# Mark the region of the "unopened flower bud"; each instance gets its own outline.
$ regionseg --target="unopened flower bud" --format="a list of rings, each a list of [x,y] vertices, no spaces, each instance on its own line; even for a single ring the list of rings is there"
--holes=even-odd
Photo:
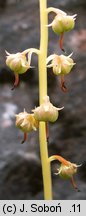
[[[53,106],[52,102],[51,104],[48,96],[45,96],[44,99],[43,103],[38,107],[31,111],[35,112],[34,113],[34,116],[36,120],[40,121],[49,122],[47,121],[51,122],[55,122],[57,120],[58,116],[58,111],[62,109],[63,109],[63,107],[61,108],[57,108],[54,106]]]
[[[78,191],[79,191],[75,182],[73,175],[77,173],[77,168],[81,166],[81,165],[82,164],[78,165],[74,163],[70,163],[72,162],[68,161],[61,156],[59,155],[52,155],[54,156],[50,156],[49,159],[50,162],[56,160],[58,160],[61,164],[59,169],[57,169],[57,173],[56,171],[55,175],[59,175],[61,178],[66,179],[64,180],[70,179],[71,182],[74,188]]]
[[[18,86],[19,82],[19,74],[22,74],[26,72],[31,66],[30,67],[31,59],[32,51],[28,50],[26,53],[25,51],[20,53],[20,52],[15,54],[11,54],[6,51],[7,56],[6,57],[6,65],[14,72],[15,76],[15,80],[14,85],[12,89],[13,91],[14,87]],[[26,55],[28,52],[28,58]]]
[[[61,156],[59,155],[54,155],[50,157],[49,158],[50,163],[51,161],[58,160],[61,164],[59,169],[57,169],[58,172],[54,174],[59,175],[61,175],[59,176],[65,179],[71,178],[77,171],[77,167],[81,166],[82,165],[78,165],[74,163],[72,163],[69,161],[68,161]]]
[[[27,70],[28,68],[29,70],[30,65],[28,61],[27,60],[26,55],[22,53],[10,54],[7,52],[6,52],[8,56],[7,57],[6,61],[6,65],[13,71],[18,74],[22,74],[26,72]]]
[[[64,51],[65,51],[63,47],[63,41],[64,33],[69,31],[73,29],[75,25],[75,22],[77,14],[76,14],[72,16],[67,15],[67,14],[62,11],[59,11],[55,9],[54,11],[55,11],[57,15],[55,17],[52,23],[48,25],[48,27],[52,27],[52,28],[55,33],[60,35],[59,46],[63,52]]]
[[[59,176],[64,179],[70,179],[77,171],[77,165],[73,163],[68,162],[70,163],[67,165],[61,164],[60,168],[59,169]]]
[[[57,34],[61,34],[61,33],[69,31],[73,29],[75,25],[75,19],[76,15],[72,16],[66,15],[59,13],[61,14],[56,15],[56,16],[53,21],[52,23],[52,27],[53,31]]]
[[[24,109],[24,112],[22,112],[16,115],[16,126],[24,132],[26,132],[26,133],[31,131],[34,130],[36,131],[39,125],[38,121],[34,118],[34,114],[28,114]]]

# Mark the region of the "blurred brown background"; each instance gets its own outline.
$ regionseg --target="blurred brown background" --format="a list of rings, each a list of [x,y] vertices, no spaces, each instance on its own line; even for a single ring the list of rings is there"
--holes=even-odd
[[[33,132],[28,135],[28,141],[23,145],[21,145],[21,141],[24,135],[15,126],[15,114],[23,111],[24,107],[28,113],[36,106],[38,105],[38,79],[37,56],[33,55],[32,61],[32,65],[35,65],[35,68],[30,70],[25,74],[20,77],[20,86],[12,92],[11,90],[14,80],[14,74],[5,66],[5,50],[11,53],[15,53],[31,47],[39,48],[40,39],[39,28],[39,0],[0,0],[0,199],[43,199],[42,182],[42,177],[41,168],[39,147],[38,132]],[[62,106],[66,107],[60,112],[58,121],[54,124],[50,124],[49,153],[49,155],[55,154],[59,154],[68,160],[75,163],[80,164],[82,163],[82,167],[78,169],[78,174],[76,174],[75,178],[80,191],[79,193],[73,189],[69,181],[65,181],[54,175],[58,165],[55,161],[52,165],[53,193],[54,199],[86,199],[86,124],[86,98],[85,94],[86,90],[86,75],[86,24],[85,20],[86,12],[86,0],[48,0],[48,6],[51,6],[59,8],[65,11],[69,14],[78,14],[77,16],[75,29],[70,32],[65,34],[64,45],[66,51],[68,55],[74,51],[73,58],[76,64],[73,70],[66,78],[66,83],[69,90],[68,93],[63,93],[60,88],[58,78],[52,74],[52,70],[48,71],[48,94],[50,97],[53,104],[58,107]],[[62,53],[58,46],[58,36],[54,34],[49,27],[49,45],[48,54],[51,54],[55,52]],[[49,14],[49,23],[53,20],[54,14]]]

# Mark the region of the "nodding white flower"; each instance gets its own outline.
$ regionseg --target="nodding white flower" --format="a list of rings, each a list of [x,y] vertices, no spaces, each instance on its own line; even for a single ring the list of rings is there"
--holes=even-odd
[[[73,175],[75,175],[77,172],[77,168],[81,166],[83,164],[78,165],[74,163],[72,163],[69,161],[68,161],[62,157],[58,155],[54,155],[50,157],[49,160],[50,162],[56,160],[58,160],[61,164],[59,168],[58,168],[56,173],[55,174],[55,175],[59,175],[61,178],[66,179],[64,180],[70,179],[72,184],[75,189],[78,189],[74,180]]]
[[[61,80],[61,88],[65,93],[67,90],[67,89],[64,83],[64,75],[68,75],[66,74],[70,73],[71,70],[75,64],[72,58],[71,59],[72,54],[72,52],[69,56],[61,55],[54,54],[49,56],[46,61],[47,67],[50,68],[52,67],[53,71],[54,74],[60,76]],[[48,63],[51,62],[50,64]]]
[[[77,172],[77,168],[81,166],[82,165],[73,164],[75,163],[68,162],[67,166],[66,164],[65,166],[62,162],[59,169],[57,169],[58,172],[54,174],[61,176],[60,177],[65,180],[70,179],[73,187],[77,190],[79,191],[75,182],[74,177],[74,176]]]
[[[26,134],[33,130],[36,131],[37,130],[39,126],[39,122],[34,118],[34,114],[28,114],[24,109],[24,112],[22,112],[16,115],[16,125],[20,130],[24,132],[24,134]]]
[[[31,65],[31,59],[32,53],[30,50],[28,53],[20,52],[15,54],[11,54],[6,51],[7,56],[6,57],[6,65],[13,71],[15,76],[15,80],[13,90],[19,83],[19,74],[23,74],[24,73],[30,68],[31,68],[30,63]]]
[[[51,55],[47,58],[46,63],[48,68],[52,67],[53,69],[53,73],[56,75],[64,75],[68,74],[71,70],[72,68],[75,64],[72,58],[69,58],[73,55],[71,53],[69,56],[61,55],[54,54],[52,55]],[[47,64],[50,62],[51,60],[51,64]]]
[[[59,173],[60,177],[62,177],[64,179],[70,179],[76,172],[77,174],[77,165],[73,163],[68,162],[68,165],[65,165],[62,163],[59,169]]]
[[[77,186],[75,181],[74,176],[77,172],[77,168],[81,166],[81,165],[82,164],[78,165],[74,163],[69,162],[68,165],[64,165],[63,162],[58,170],[58,173],[61,178],[65,180],[70,179],[71,182],[73,187],[74,187],[74,190],[75,188],[78,192],[79,190]]]
[[[58,108],[54,106],[53,105],[50,101],[49,96],[46,95],[43,100],[43,103],[38,107],[31,111],[35,112],[34,113],[34,116],[36,120],[40,121],[49,122],[55,122],[57,120],[59,112],[58,114],[59,109],[60,110],[64,108],[65,107],[59,108]]]
[[[60,13],[58,13],[55,17],[51,24],[48,25],[48,27],[52,27],[53,31],[57,34],[61,35],[59,42],[60,49],[61,48],[64,52],[63,46],[62,48],[63,44],[63,38],[64,32],[67,32],[73,29],[75,25],[75,22],[77,14],[71,16],[66,14]]]

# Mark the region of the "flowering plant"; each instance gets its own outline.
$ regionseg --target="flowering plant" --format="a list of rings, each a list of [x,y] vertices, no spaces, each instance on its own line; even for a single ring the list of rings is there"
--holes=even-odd
[[[6,57],[6,65],[13,71],[15,76],[15,80],[13,88],[17,86],[19,82],[19,74],[26,73],[29,68],[31,68],[31,64],[32,52],[38,55],[39,78],[39,106],[32,110],[33,113],[27,113],[25,110],[16,115],[16,125],[24,134],[24,139],[22,142],[23,144],[25,140],[26,142],[27,134],[34,130],[35,131],[39,128],[39,137],[40,149],[42,168],[43,179],[44,193],[44,198],[50,200],[48,199],[52,199],[52,188],[51,171],[50,162],[54,160],[60,161],[61,165],[56,174],[57,174],[64,179],[70,179],[75,189],[77,188],[73,176],[77,171],[77,165],[68,161],[61,156],[56,155],[49,157],[48,154],[49,131],[48,126],[49,121],[53,123],[58,119],[59,110],[64,108],[57,108],[50,102],[50,98],[47,94],[47,67],[51,67],[54,74],[61,77],[61,89],[66,93],[67,89],[64,82],[64,76],[70,73],[73,68],[75,64],[72,58],[71,59],[72,54],[68,55],[51,54],[51,55],[47,57],[48,37],[48,27],[52,26],[52,29],[55,33],[60,35],[59,45],[62,51],[64,51],[63,46],[63,37],[64,33],[69,31],[73,29],[75,25],[76,14],[71,16],[66,14],[65,12],[59,9],[51,7],[47,8],[47,0],[39,0],[40,10],[40,48],[38,49],[33,48],[29,48],[20,53],[20,52],[15,54],[11,54],[6,51],[7,56]],[[48,25],[48,14],[53,11],[56,15],[52,23]]]

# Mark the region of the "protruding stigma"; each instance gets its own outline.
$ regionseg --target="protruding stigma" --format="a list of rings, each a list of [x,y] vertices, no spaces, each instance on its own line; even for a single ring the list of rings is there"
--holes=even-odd
[[[78,192],[80,192],[80,191],[77,186],[73,176],[71,178],[71,183],[74,189]]]
[[[13,86],[11,90],[14,90],[16,86],[17,87],[19,83],[19,74],[15,74],[15,81]]]
[[[65,84],[64,75],[61,75],[61,88],[63,92],[67,92],[68,90]]]
[[[49,123],[47,121],[45,124],[46,134],[46,138],[48,144],[49,142]]]
[[[28,134],[26,133],[24,133],[24,138],[21,143],[22,144],[27,140]]]
[[[62,51],[65,52],[64,48],[63,47],[63,42],[64,36],[64,32],[63,32],[60,37],[59,42],[59,46]]]

